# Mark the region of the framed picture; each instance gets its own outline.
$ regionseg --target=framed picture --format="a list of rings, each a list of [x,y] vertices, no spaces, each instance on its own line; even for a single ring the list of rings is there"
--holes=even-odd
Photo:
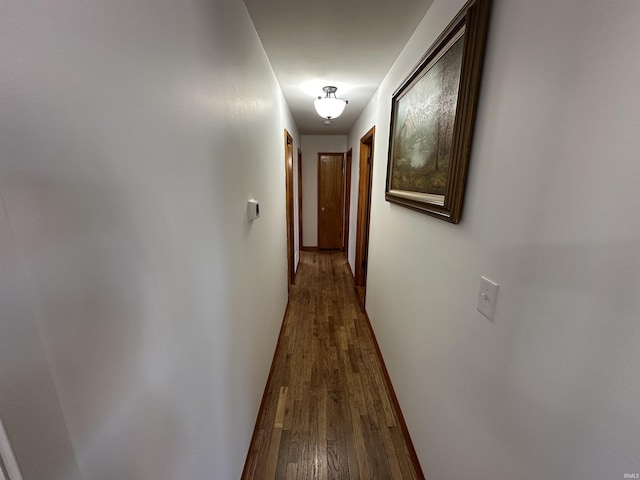
[[[385,200],[454,223],[460,222],[480,82],[491,0],[470,0],[439,37],[393,95]]]

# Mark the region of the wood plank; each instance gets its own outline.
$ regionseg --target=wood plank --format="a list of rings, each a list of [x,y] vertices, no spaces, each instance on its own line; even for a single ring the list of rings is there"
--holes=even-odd
[[[362,423],[363,438],[366,446],[367,459],[372,471],[372,475],[376,478],[391,478],[391,475],[386,453],[384,448],[384,444],[380,435],[380,431],[374,425],[369,415],[361,415],[360,419]]]
[[[291,433],[290,431],[283,430],[281,434],[278,456],[277,465],[276,467],[275,478],[281,478],[286,477],[287,467],[289,463],[289,449]]]
[[[288,386],[284,386],[280,388],[280,393],[276,409],[276,413],[274,421],[274,427],[282,429],[283,427],[284,418],[286,407],[286,402],[288,390]]]
[[[295,480],[299,477],[297,475],[298,473],[298,465],[294,463],[289,463],[287,466],[285,480]]]

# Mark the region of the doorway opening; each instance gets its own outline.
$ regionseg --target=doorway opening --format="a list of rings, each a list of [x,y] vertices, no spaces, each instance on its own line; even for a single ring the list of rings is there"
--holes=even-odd
[[[295,259],[294,212],[294,190],[293,157],[294,153],[293,146],[293,138],[285,128],[284,132],[285,154],[285,179],[286,201],[286,217],[287,239],[287,269],[288,285],[291,286],[295,281]]]
[[[369,232],[370,228],[371,197],[374,145],[375,125],[360,139],[360,147],[359,177],[358,196],[357,229],[356,238],[356,248],[354,282],[359,297],[363,306],[366,298],[366,285],[368,262]]]
[[[302,251],[303,239],[303,228],[302,205],[302,152],[300,148],[298,148],[297,168],[298,190],[298,197],[297,201],[298,205],[298,229],[299,247]]]
[[[351,187],[352,154],[352,149],[349,149],[345,157],[344,180],[344,216],[343,239],[343,250],[348,259],[349,234],[350,220],[350,209]]]

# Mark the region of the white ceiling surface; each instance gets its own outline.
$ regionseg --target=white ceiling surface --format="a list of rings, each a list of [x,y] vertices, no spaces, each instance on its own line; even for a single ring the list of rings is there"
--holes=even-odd
[[[301,134],[347,134],[430,6],[433,0],[327,0],[323,2],[308,0],[244,0],[246,6],[272,65]],[[349,102],[342,116],[333,120],[329,126],[323,125],[323,119],[317,115],[313,106],[314,99],[323,94],[322,89],[326,84],[338,87],[337,96]]]

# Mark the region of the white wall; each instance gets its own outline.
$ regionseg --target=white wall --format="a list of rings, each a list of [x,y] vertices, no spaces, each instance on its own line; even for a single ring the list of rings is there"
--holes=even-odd
[[[335,153],[347,151],[347,135],[301,135],[301,141],[303,158],[302,159],[302,184],[303,204],[302,208],[303,220],[303,246],[308,247],[316,247],[318,244],[317,217],[318,183],[318,153]]]
[[[441,480],[469,477],[494,480],[622,478],[624,472],[639,473],[640,417],[640,321],[640,224],[637,220],[640,201],[640,144],[637,93],[640,4],[633,0],[613,2],[495,0],[462,221],[455,226],[384,201],[391,94],[465,1],[436,0],[348,138],[356,159],[359,138],[375,123],[377,127],[374,172],[367,308],[427,478]],[[493,323],[474,310],[481,275],[485,275],[501,284]]]
[[[0,218],[0,318],[0,420],[4,425],[14,453],[19,460],[24,479],[79,479],[79,474],[73,450],[44,352],[28,297],[22,261],[17,254],[15,240],[12,235],[3,200],[3,208]],[[0,448],[3,458],[7,456],[4,448]]]
[[[0,326],[0,413],[26,479],[71,480],[80,471],[84,480],[238,478],[241,472],[287,299],[283,128],[289,129],[298,144],[297,130],[243,3],[239,0],[102,2],[41,1],[0,4],[0,187],[5,209],[0,220],[2,322]],[[252,196],[261,201],[261,217],[250,225],[246,218],[246,200]]]

